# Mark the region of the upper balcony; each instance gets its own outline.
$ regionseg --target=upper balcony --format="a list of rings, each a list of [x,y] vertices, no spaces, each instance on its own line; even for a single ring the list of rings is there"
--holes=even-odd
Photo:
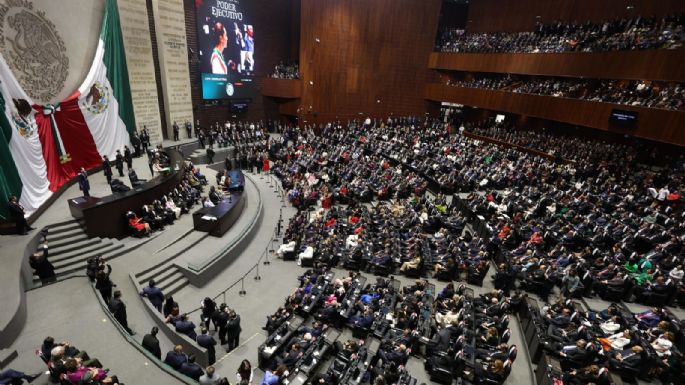
[[[439,70],[447,70],[534,75],[579,77],[617,79],[646,79],[666,81],[685,81],[685,49],[671,50],[619,51],[587,53],[583,52],[548,53],[447,53],[435,52],[431,53],[429,61],[429,68]]]
[[[685,126],[685,112],[601,102],[550,96],[516,93],[505,91],[460,87],[434,83],[426,85],[423,96],[427,99],[434,101],[456,103],[489,110],[506,112],[556,121],[586,127],[626,134],[657,141],[685,146],[685,131],[681,129]],[[608,121],[613,109],[636,111],[639,115],[637,124],[629,128],[613,125]]]
[[[265,96],[289,99],[294,99],[302,97],[302,81],[298,79],[282,79],[269,77],[263,78],[262,87],[262,94]]]

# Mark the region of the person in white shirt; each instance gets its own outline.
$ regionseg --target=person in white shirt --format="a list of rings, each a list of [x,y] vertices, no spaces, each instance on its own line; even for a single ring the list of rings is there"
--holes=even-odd
[[[684,275],[685,275],[685,272],[682,265],[676,265],[669,273],[669,278],[673,279],[673,280],[678,282],[682,280]]]
[[[203,197],[202,200],[202,206],[206,208],[208,208],[215,207],[214,203],[209,199],[207,197]]]

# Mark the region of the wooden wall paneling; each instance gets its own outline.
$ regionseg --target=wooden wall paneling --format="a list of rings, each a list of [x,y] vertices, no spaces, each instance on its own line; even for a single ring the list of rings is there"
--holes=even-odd
[[[430,100],[457,103],[478,108],[512,113],[546,119],[619,133],[662,142],[685,146],[685,133],[682,129],[685,125],[685,112],[629,106],[609,103],[601,103],[575,99],[536,95],[522,94],[500,91],[456,87],[439,84],[428,84],[425,89],[425,97]],[[609,116],[613,108],[639,112],[638,124],[632,128],[617,127],[609,123]]]
[[[481,72],[508,73],[531,75],[561,76],[618,79],[641,79],[671,81],[685,81],[685,49],[671,50],[630,51],[587,53],[548,53],[526,54],[488,53],[441,53],[435,52],[430,55],[429,67],[435,69]]]
[[[440,0],[417,1],[413,0],[302,0],[300,39],[300,66],[303,83],[302,106],[302,120],[319,122],[337,118],[343,118],[408,114],[422,114],[426,112],[426,104],[421,94],[421,90],[428,75],[427,64],[429,55],[433,48],[440,8]]]
[[[262,79],[262,94],[266,96],[282,98],[297,98],[301,97],[302,91],[302,81],[293,79],[284,79],[268,78],[269,77]]]
[[[537,20],[547,23],[558,20],[571,22],[576,21],[583,23],[588,20],[596,22],[617,18],[629,18],[638,16],[665,15],[685,12],[685,1],[678,0],[546,0],[475,0],[470,2],[468,13],[467,30],[475,32],[515,31],[528,31],[532,30]],[[627,6],[634,7],[629,10]]]

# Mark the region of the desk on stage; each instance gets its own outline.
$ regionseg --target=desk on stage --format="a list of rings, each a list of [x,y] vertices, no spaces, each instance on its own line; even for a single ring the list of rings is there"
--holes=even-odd
[[[193,225],[195,230],[209,233],[214,236],[220,237],[228,231],[239,218],[245,205],[246,198],[242,192],[231,192],[228,199],[227,197],[214,207],[203,208],[193,213]]]
[[[209,233],[214,236],[221,237],[230,229],[240,216],[246,203],[246,198],[244,191],[245,178],[241,170],[230,170],[229,174],[231,178],[231,182],[229,189],[228,196],[225,198],[214,207],[202,208],[193,213],[193,225],[195,230]]]
[[[68,199],[69,210],[73,217],[78,219],[82,218],[85,222],[85,230],[89,237],[117,238],[121,239],[129,235],[125,214],[129,211],[139,212],[143,205],[149,204],[170,192],[179,184],[183,177],[183,158],[181,153],[173,149],[165,149],[170,158],[170,170],[162,175],[156,177],[124,193],[117,193],[103,197],[81,197]]]

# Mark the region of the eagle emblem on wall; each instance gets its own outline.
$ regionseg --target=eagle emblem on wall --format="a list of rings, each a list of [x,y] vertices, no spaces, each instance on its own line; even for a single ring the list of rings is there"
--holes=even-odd
[[[48,101],[55,97],[63,87],[68,74],[69,64],[65,46],[54,25],[46,16],[44,11],[34,9],[33,4],[27,0],[6,0],[4,5],[0,5],[0,47],[7,63],[17,79],[30,96],[39,100]]]

